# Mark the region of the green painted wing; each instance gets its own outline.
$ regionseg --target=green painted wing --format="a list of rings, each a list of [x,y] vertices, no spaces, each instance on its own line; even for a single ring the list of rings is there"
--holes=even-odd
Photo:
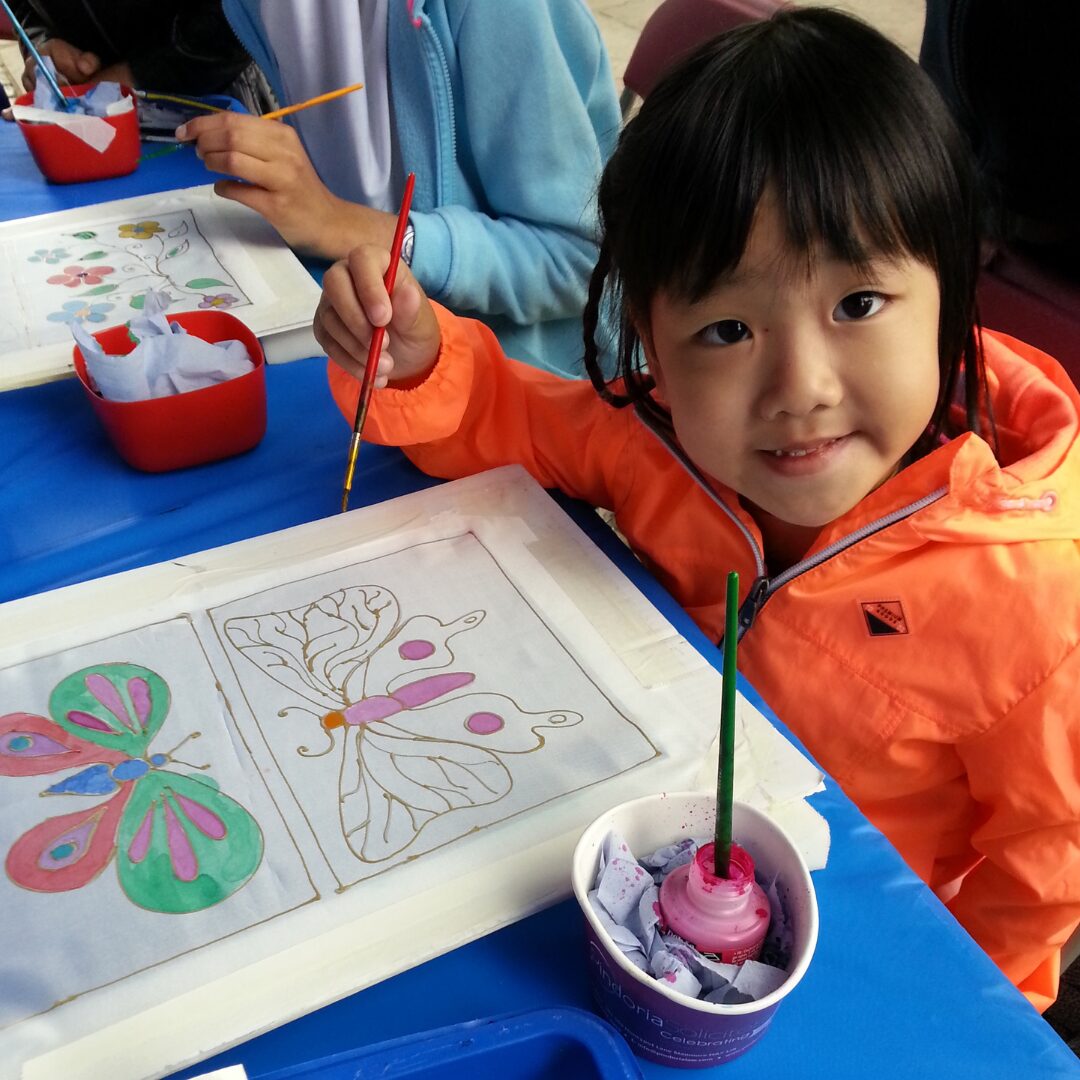
[[[153,770],[137,782],[117,830],[117,865],[120,883],[127,896],[142,908],[165,913],[185,913],[203,910],[228,898],[251,878],[260,864],[264,848],[262,832],[253,816],[241,805],[221,792],[214,781],[206,777],[185,776],[165,770]]]
[[[166,718],[170,705],[170,691],[164,679],[146,667],[125,663],[106,663],[83,669],[64,678],[50,695],[49,710],[52,718],[67,731],[79,738],[138,758],[146,756],[150,742]]]

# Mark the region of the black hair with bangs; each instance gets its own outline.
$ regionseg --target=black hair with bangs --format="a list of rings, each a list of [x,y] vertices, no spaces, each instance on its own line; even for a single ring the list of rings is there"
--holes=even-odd
[[[975,290],[979,248],[975,178],[969,150],[931,81],[900,49],[859,19],[823,8],[783,9],[767,20],[748,24],[713,39],[671,70],[655,87],[624,131],[599,184],[600,257],[591,279],[585,318],[585,364],[601,397],[618,407],[633,404],[670,433],[671,416],[652,396],[635,323],[646,327],[654,293],[661,288],[690,303],[702,298],[743,256],[757,207],[767,187],[773,195],[793,248],[812,262],[819,252],[863,268],[874,257],[913,257],[936,272],[941,298],[938,339],[941,387],[930,425],[909,456],[909,461],[933,449],[943,436],[971,430],[994,437],[976,328]],[[609,302],[616,323],[619,391],[606,382],[595,338],[601,310]],[[963,418],[950,415],[963,383]]]

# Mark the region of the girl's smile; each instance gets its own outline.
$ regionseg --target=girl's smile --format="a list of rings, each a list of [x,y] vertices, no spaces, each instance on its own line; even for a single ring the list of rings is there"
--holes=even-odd
[[[934,411],[939,387],[938,329],[939,291],[935,271],[910,257],[871,257],[867,266],[856,267],[819,250],[807,255],[794,251],[767,192],[759,205],[742,261],[702,299],[692,302],[662,291],[654,295],[649,323],[640,333],[651,371],[671,413],[676,435],[689,456],[707,476],[734,490],[757,517],[767,515],[771,526],[821,527],[843,515],[891,475],[926,428]]]
[[[842,452],[849,442],[851,435],[840,435],[763,451],[770,466],[782,475],[808,475],[828,466],[835,454]]]

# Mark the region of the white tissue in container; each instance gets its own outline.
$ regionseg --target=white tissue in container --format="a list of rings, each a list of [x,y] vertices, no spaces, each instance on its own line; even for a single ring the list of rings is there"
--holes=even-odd
[[[759,881],[770,901],[772,918],[760,962],[751,960],[739,965],[721,963],[712,959],[661,925],[658,885],[676,868],[692,860],[699,847],[710,840],[684,838],[638,860],[620,833],[612,831],[601,846],[596,886],[589,894],[589,902],[616,945],[635,966],[689,997],[717,1003],[732,1004],[761,999],[779,987],[787,979],[794,938],[777,890],[777,880]]]
[[[61,108],[46,80],[40,77],[36,81],[32,105],[12,105],[13,118],[24,123],[45,123],[59,125],[100,153],[108,149],[116,136],[116,128],[106,120],[132,111],[135,107],[134,98],[124,93],[119,83],[105,82],[97,84],[80,97],[70,97],[71,107],[66,110]],[[55,76],[55,69],[50,58],[44,57],[45,62]]]
[[[62,110],[48,82],[39,76],[35,84],[33,102],[33,108],[51,112],[64,112],[99,117],[117,115],[131,110],[134,106],[133,98],[123,95],[120,83],[105,81],[95,84],[90,90],[78,97],[69,98],[71,105],[70,110]],[[45,63],[55,78],[57,73],[50,57],[43,57]]]
[[[254,365],[243,344],[235,340],[211,343],[187,334],[177,323],[168,323],[164,313],[171,300],[165,292],[149,291],[145,296],[142,314],[129,321],[129,332],[139,342],[130,353],[114,356],[106,354],[95,338],[78,321],[71,324],[73,335],[85,359],[88,373],[101,396],[110,401],[129,402],[157,398],[199,389],[246,374]]]

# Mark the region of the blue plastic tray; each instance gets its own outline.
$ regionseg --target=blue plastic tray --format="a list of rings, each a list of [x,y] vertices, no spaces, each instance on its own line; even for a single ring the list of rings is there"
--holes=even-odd
[[[263,1075],[260,1080],[357,1080],[423,1077],[427,1080],[474,1080],[478,1077],[508,1076],[518,1080],[547,1080],[555,1075],[561,1080],[640,1080],[642,1074],[627,1044],[606,1022],[574,1007],[533,1011],[463,1023],[338,1054]]]

